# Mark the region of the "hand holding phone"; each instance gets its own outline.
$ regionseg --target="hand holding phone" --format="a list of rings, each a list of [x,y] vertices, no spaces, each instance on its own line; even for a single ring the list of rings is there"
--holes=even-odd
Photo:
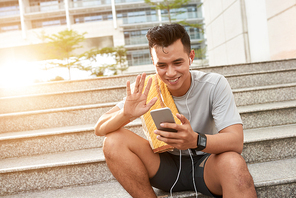
[[[156,110],[151,110],[150,113],[157,128],[159,130],[171,132],[177,132],[177,130],[170,128],[164,128],[159,125],[162,123],[175,123],[175,121],[172,113],[170,109],[171,108],[166,107],[165,108],[155,109]]]

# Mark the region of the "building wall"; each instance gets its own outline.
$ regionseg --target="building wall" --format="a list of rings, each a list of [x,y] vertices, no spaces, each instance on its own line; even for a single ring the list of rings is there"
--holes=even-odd
[[[248,56],[246,48],[248,48],[247,36],[247,32],[245,31],[243,13],[241,8],[242,6],[240,0],[204,0],[205,23],[206,27],[207,43],[208,48],[209,64],[212,65],[221,65],[239,63],[244,63],[248,61]]]
[[[296,18],[296,0],[290,0],[285,1],[271,0],[204,0],[205,20],[209,61],[209,65],[220,65],[242,63],[263,61],[281,59],[292,58],[296,58],[296,39],[295,35],[296,29],[296,23],[294,19]]]
[[[269,36],[270,50],[270,55],[272,60],[280,59],[295,58],[296,56],[296,15],[296,0],[287,0],[283,1],[273,0],[266,0],[266,4],[267,16]]]

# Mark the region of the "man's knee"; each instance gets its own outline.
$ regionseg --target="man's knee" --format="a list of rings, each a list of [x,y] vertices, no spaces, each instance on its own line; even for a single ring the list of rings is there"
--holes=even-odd
[[[225,177],[233,178],[233,181],[235,185],[239,188],[247,188],[252,187],[254,186],[253,179],[250,173],[249,172],[247,165],[244,159],[240,154],[233,152],[226,152],[224,153],[223,153],[218,156],[220,164],[219,167],[221,168],[221,172],[223,172]]]
[[[123,129],[119,129],[119,130],[112,132],[106,135],[104,139],[103,147],[103,151],[106,158],[109,158],[119,152],[120,148],[122,148],[124,139],[123,134]]]

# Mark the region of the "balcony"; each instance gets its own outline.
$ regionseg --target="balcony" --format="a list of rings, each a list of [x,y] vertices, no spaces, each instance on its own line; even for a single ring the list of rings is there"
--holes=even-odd
[[[21,14],[20,13],[19,9],[14,9],[16,10],[10,10],[4,11],[0,10],[0,17],[13,16]]]
[[[135,37],[129,38],[125,38],[125,45],[139,45],[148,44],[148,42],[146,38],[147,37],[140,36],[142,37]]]
[[[159,20],[158,19],[156,15],[152,16],[154,15],[149,15],[151,16],[142,16],[128,17],[124,17],[123,20],[123,24],[128,24],[143,23],[155,22]]]
[[[26,7],[25,11],[27,12],[25,13],[32,13],[41,12],[45,12],[58,11],[63,10],[65,9],[65,5],[64,3],[48,2],[42,2],[40,4],[42,5],[38,6],[30,6]]]
[[[85,0],[83,1],[79,1],[69,2],[69,7],[72,8],[78,8],[91,7],[96,6],[107,5],[111,5],[111,0]]]
[[[115,0],[115,4],[127,3],[140,2],[144,2],[144,0]]]

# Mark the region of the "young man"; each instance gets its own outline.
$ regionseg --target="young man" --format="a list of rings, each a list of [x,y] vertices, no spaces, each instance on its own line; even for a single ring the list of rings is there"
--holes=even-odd
[[[157,97],[147,101],[147,97],[153,80],[149,79],[146,87],[144,87],[145,73],[137,77],[132,92],[129,80],[126,89],[127,95],[125,99],[101,117],[95,127],[95,134],[101,136],[106,136],[103,149],[109,169],[122,186],[129,192],[132,197],[156,197],[151,185],[162,190],[169,191],[172,187],[177,177],[179,169],[179,156],[181,152],[181,173],[173,191],[196,190],[193,182],[190,153],[192,153],[194,160],[194,179],[197,191],[209,196],[238,197],[256,197],[253,179],[241,154],[243,147],[243,132],[242,123],[229,85],[224,77],[218,74],[208,74],[197,71],[190,72],[189,67],[195,55],[191,49],[189,36],[181,25],[173,24],[171,25],[158,26],[149,30],[147,34],[151,56],[159,79],[166,85],[175,103],[180,114],[176,117],[181,121],[181,125],[170,123],[163,123],[163,127],[177,129],[177,133],[156,130],[157,139],[175,147],[174,151],[158,154],[153,152],[147,140],[124,128],[126,124],[146,113],[155,104]]]

